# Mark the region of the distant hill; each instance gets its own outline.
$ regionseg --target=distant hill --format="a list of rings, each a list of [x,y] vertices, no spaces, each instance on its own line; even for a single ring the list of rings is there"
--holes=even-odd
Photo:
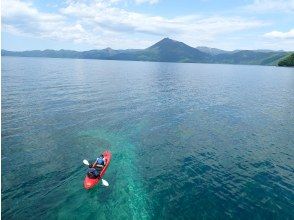
[[[287,53],[285,52],[263,52],[251,50],[241,50],[243,51],[232,52],[234,53],[219,54],[214,56],[213,58],[213,62],[216,63],[241,64],[264,65],[277,65],[278,62],[280,58],[284,57]]]
[[[203,47],[198,47],[194,48],[182,42],[181,42],[167,38],[164,39],[145,49],[114,50],[110,48],[99,50],[82,51],[82,52],[70,50],[37,50],[17,52],[13,51],[1,50],[1,56],[8,56],[31,57],[71,58],[86,59],[126,60],[143,61],[172,62],[208,63],[244,64],[267,65],[277,65],[279,61],[289,53],[282,51],[260,50],[246,50],[226,51],[215,48]]]
[[[218,49],[216,48],[212,48],[201,46],[195,48],[199,50],[200,50],[200,51],[211,55],[215,55],[228,53],[232,53],[231,51],[227,51]]]
[[[294,65],[294,53],[293,53],[289,55],[280,60],[278,63],[279,66],[286,66],[293,67]]]

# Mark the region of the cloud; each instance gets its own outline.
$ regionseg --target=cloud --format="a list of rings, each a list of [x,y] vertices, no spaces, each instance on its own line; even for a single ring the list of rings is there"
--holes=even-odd
[[[133,0],[136,2],[134,3],[140,4],[144,3],[155,4],[159,2],[159,0]]]
[[[192,15],[169,18],[130,11],[117,7],[117,3],[121,0],[110,0],[82,1],[68,0],[65,5],[54,13],[45,13],[40,11],[30,2],[22,2],[18,0],[4,0],[2,3],[2,16],[3,30],[15,34],[19,34],[42,38],[46,38],[63,41],[69,41],[77,43],[85,43],[94,47],[100,48],[110,46],[117,48],[143,48],[151,45],[152,39],[158,39],[168,36],[188,43],[195,46],[215,39],[220,35],[259,27],[267,24],[263,22],[255,19],[246,19],[239,17],[233,17],[213,16],[207,17],[196,15]],[[148,1],[146,0],[136,0],[141,3]],[[148,0],[149,3],[158,2],[153,0]]]
[[[294,51],[294,29],[292,29],[287,32],[276,31],[272,31],[264,34],[261,42],[260,45],[264,45],[264,48],[268,48],[275,49],[279,50],[283,48],[284,50],[289,51]]]
[[[254,0],[254,2],[244,7],[247,10],[257,12],[294,12],[294,0]]]
[[[48,38],[56,40],[69,40],[75,42],[79,42],[86,41],[92,37],[86,32],[80,24],[76,23],[70,23],[66,22],[66,17],[61,14],[44,13],[39,11],[29,2],[22,2],[18,0],[6,0],[2,2],[2,16],[3,30],[10,33],[17,35],[21,35],[33,37],[44,38]]]
[[[2,3],[1,14],[2,12],[2,17],[7,20],[8,19],[13,19],[17,18],[26,17],[35,18],[46,22],[62,20],[63,18],[62,16],[57,14],[41,13],[35,8],[33,6],[31,2],[24,2],[17,0],[3,0]]]
[[[274,31],[264,34],[265,37],[273,39],[293,39],[294,41],[294,29],[292,29],[287,32]]]
[[[105,31],[106,31],[124,34],[136,34],[136,33],[159,36],[168,36],[183,40],[188,38],[188,36],[193,36],[194,39],[211,39],[219,34],[226,33],[258,27],[265,25],[265,23],[257,20],[251,20],[238,17],[223,17],[217,16],[209,17],[205,17],[193,15],[170,18],[169,19],[161,16],[155,16],[128,11],[119,8],[106,6],[100,2],[96,3],[88,4],[77,2],[69,5],[61,10],[62,14],[80,19],[80,21],[91,26],[100,27]]]

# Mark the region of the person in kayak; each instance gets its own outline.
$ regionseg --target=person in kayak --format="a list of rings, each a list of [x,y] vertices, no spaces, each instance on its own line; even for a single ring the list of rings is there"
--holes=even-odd
[[[94,179],[99,177],[100,172],[96,169],[92,167],[88,169],[87,175],[90,179]]]
[[[94,179],[99,177],[100,173],[103,168],[105,164],[105,159],[103,155],[101,154],[96,160],[94,163],[95,164],[90,164],[89,167],[87,174],[89,178]]]
[[[102,153],[96,160],[92,166],[92,167],[96,168],[95,167],[103,168],[105,164],[105,159]]]

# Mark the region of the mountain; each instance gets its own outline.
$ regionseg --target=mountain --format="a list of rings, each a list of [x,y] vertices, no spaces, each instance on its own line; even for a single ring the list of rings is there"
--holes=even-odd
[[[1,50],[1,55],[4,56],[10,56],[29,57],[44,57],[61,58],[65,58],[63,57],[70,58],[79,58],[79,56],[80,52],[75,51],[71,50],[42,50],[44,51],[38,50],[27,51],[17,52],[11,51]]]
[[[110,48],[106,48],[101,50],[93,50],[78,52],[80,51],[66,50],[38,50],[17,52],[4,50],[1,50],[1,56],[39,57],[64,58],[93,59],[120,60],[145,61],[170,62],[210,63],[242,64],[269,65],[277,65],[281,58],[283,58],[290,53],[282,51],[260,50],[244,50],[226,51],[215,48],[203,47],[192,47],[182,42],[181,42],[167,38],[164,39],[145,49],[138,49],[116,50]]]
[[[181,42],[173,40],[168,38],[165,38],[153,45],[143,50],[129,51],[123,51],[111,57],[111,59],[124,60],[156,61],[161,62],[208,62],[210,58],[210,55],[202,52]]]
[[[291,55],[286,56],[278,62],[278,65],[281,66],[286,66],[293,67],[294,65],[294,53],[289,54]]]
[[[199,46],[195,48],[199,50],[202,52],[212,55],[216,55],[220,54],[231,53],[230,51],[221,50],[216,48],[211,48],[203,46]]]
[[[262,52],[251,50],[245,50],[241,51],[237,51],[232,53],[220,54],[214,56],[213,58],[213,62],[216,63],[239,64],[243,64],[262,65],[277,65],[279,59],[283,57],[288,53],[284,52]]]
[[[158,42],[145,50],[145,52],[149,53],[151,56],[157,58],[154,60],[164,62],[207,62],[209,61],[211,57],[209,54],[202,52],[199,50],[195,48],[189,46],[181,42],[173,40],[168,38],[164,38],[164,39]]]

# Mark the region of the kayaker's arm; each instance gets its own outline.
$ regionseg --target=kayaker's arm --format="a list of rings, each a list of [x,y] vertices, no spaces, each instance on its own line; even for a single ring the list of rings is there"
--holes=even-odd
[[[92,166],[93,168],[97,167],[102,168],[105,166],[98,164],[98,162],[96,160]]]
[[[93,165],[91,166],[95,168],[96,165],[97,167],[97,161],[95,161]]]

